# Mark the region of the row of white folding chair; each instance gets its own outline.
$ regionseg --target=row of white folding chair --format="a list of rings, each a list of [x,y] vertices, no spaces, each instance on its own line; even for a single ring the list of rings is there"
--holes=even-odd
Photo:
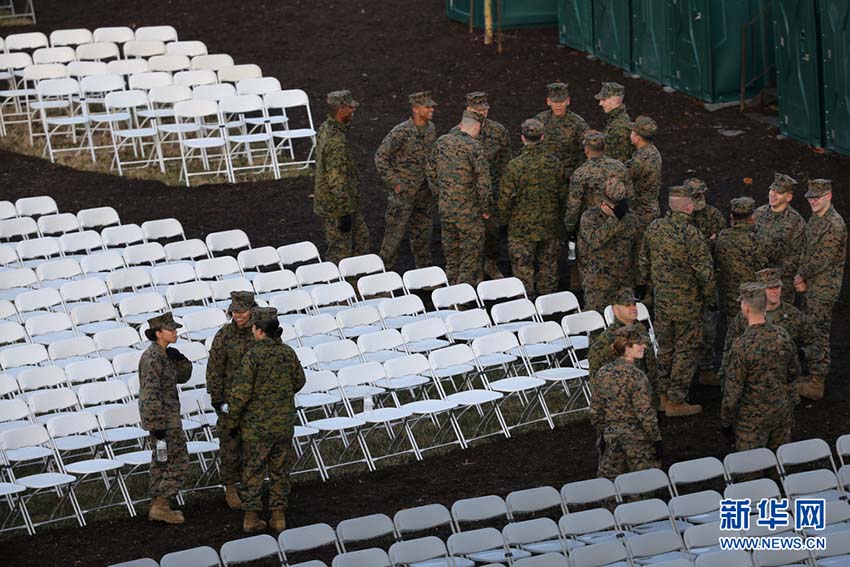
[[[61,29],[52,31],[49,37],[41,32],[28,32],[8,35],[4,39],[5,48],[7,52],[36,49],[45,47],[70,46],[94,42],[105,42],[124,43],[134,40],[153,40],[167,42],[175,42],[179,40],[176,30],[171,26],[142,26],[133,31],[130,27],[103,27],[95,29],[93,33],[85,28]]]

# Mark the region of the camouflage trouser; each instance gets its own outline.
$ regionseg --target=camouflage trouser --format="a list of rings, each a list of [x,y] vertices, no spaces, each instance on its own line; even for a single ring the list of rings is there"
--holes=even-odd
[[[788,412],[783,412],[782,415],[772,416],[760,416],[756,419],[738,420],[735,425],[736,451],[743,451],[762,447],[766,447],[774,451],[781,445],[791,441],[792,418]]]
[[[218,414],[218,421],[216,425],[216,432],[220,442],[220,445],[218,453],[220,462],[220,470],[221,482],[225,485],[235,485],[240,481],[242,468],[241,459],[242,443],[241,436],[241,432],[237,432],[237,435],[231,437],[231,428],[227,414]]]
[[[500,226],[495,214],[492,214],[490,218],[484,221],[485,231],[485,239],[484,252],[485,258],[494,262],[497,262],[500,256]]]
[[[602,314],[606,307],[613,304],[617,297],[619,289],[608,289],[598,286],[592,277],[586,277],[583,273],[582,277],[583,299],[583,309],[588,310],[594,310]]]
[[[713,312],[703,308],[702,321],[702,339],[699,351],[699,366],[700,370],[712,370],[714,359],[714,348],[717,332],[717,328],[720,322],[720,311]],[[727,326],[731,319],[727,319]]]
[[[656,219],[660,217],[660,209],[657,200],[654,205],[650,203],[645,205],[634,203],[632,207],[637,219],[637,224],[636,237],[633,241],[632,256],[635,259],[633,263],[634,267],[634,278],[636,282],[640,280],[640,273],[637,259],[639,256],[644,234],[649,225]]]
[[[529,296],[534,297],[555,292],[558,285],[558,263],[560,242],[557,238],[541,241],[530,241],[521,237],[508,236],[508,249],[513,275],[522,281]],[[535,278],[535,263],[540,264]]]
[[[351,230],[347,233],[342,233],[339,229],[340,217],[322,217],[322,221],[327,248],[324,259],[336,263],[346,257],[367,254],[370,250],[370,235],[361,211],[359,211],[352,214],[352,223]]]
[[[810,375],[827,377],[830,367],[830,338],[832,318],[832,311],[835,303],[829,300],[825,301],[812,296],[810,293],[806,293],[802,314],[811,326],[815,340],[807,350],[807,358]]]
[[[605,451],[600,453],[597,476],[613,480],[619,474],[658,467],[659,464],[655,458],[655,451],[654,444],[641,436],[605,435]]]
[[[427,187],[421,187],[412,195],[398,195],[392,190],[388,194],[385,218],[385,233],[379,254],[388,270],[395,266],[402,238],[409,233],[411,251],[414,257],[416,267],[420,268],[432,265],[432,260],[430,247],[433,229],[433,202],[432,197]]]
[[[670,402],[681,403],[686,401],[690,386],[696,370],[695,362],[697,359],[702,341],[702,321],[697,320],[685,321],[675,321],[666,319],[663,313],[657,313],[654,327],[659,345],[659,350],[657,358],[659,377],[659,394],[666,394]]]
[[[178,491],[183,487],[189,467],[189,460],[185,435],[180,428],[165,429],[165,438],[167,449],[167,460],[164,464],[156,461],[156,439],[152,434],[149,438],[150,446],[153,450],[149,474],[149,493],[151,497],[160,497],[171,498],[177,495]]]
[[[467,283],[474,287],[482,280],[483,272],[484,223],[482,218],[469,222],[442,222],[442,243],[446,260],[446,272],[450,284]]]
[[[292,464],[292,437],[284,435],[275,439],[265,439],[261,440],[252,438],[250,442],[243,443],[242,450],[242,481],[239,487],[239,495],[242,502],[242,508],[246,511],[263,511],[262,497],[263,484],[267,474],[269,479],[269,510],[285,509],[291,488],[289,474]]]

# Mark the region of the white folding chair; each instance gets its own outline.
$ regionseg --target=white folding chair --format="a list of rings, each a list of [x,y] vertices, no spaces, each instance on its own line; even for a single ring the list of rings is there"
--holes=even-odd
[[[559,554],[566,554],[566,549],[561,537],[558,525],[553,519],[543,517],[509,523],[501,531],[506,544],[511,548],[519,549],[523,551],[538,554],[554,553]]]
[[[25,324],[26,331],[24,338],[28,335],[32,342],[47,345],[57,341],[75,337],[77,334],[71,319],[66,313],[47,313],[41,315],[35,316],[27,320]],[[13,323],[6,323],[5,325],[17,325]],[[6,336],[7,340],[12,336]],[[2,341],[5,342],[15,342],[13,341]]]
[[[287,553],[299,553],[321,548],[334,548],[337,554],[342,552],[333,528],[327,524],[319,523],[299,527],[286,529],[278,535],[278,544],[282,554],[285,565],[293,565],[292,561],[288,558]]]
[[[682,485],[701,483],[715,479],[719,479],[720,484],[723,488],[728,482],[727,475],[722,463],[717,459],[713,457],[707,457],[703,458],[678,462],[670,466],[668,475],[673,492],[675,496],[680,496],[679,486]]]
[[[229,541],[223,544],[220,550],[220,555],[222,562],[225,567],[238,563],[244,563],[258,560],[270,557],[282,562],[281,553],[275,538],[267,534],[263,534],[237,540]]]
[[[82,128],[83,145],[87,146],[93,162],[96,160],[91,131],[91,122],[84,109],[80,112],[72,100],[80,96],[80,85],[76,79],[66,78],[64,79],[46,79],[38,82],[35,88],[39,109],[39,113],[46,142],[46,152],[51,161],[54,163],[56,154],[64,152],[79,152],[82,147],[78,139],[78,129]],[[50,103],[59,103],[68,102],[67,106],[63,107],[67,114],[48,114]],[[61,134],[64,144],[56,145]]]
[[[173,41],[166,43],[166,54],[171,55],[182,55],[192,57],[207,55],[208,51],[204,42],[195,40],[189,41]]]
[[[40,233],[45,236],[60,235],[71,232],[78,232],[80,228],[79,222],[76,216],[72,213],[56,213],[42,216],[38,218],[37,223]]]
[[[382,302],[384,298],[388,297],[393,298],[399,294],[403,295],[407,292],[405,291],[401,276],[395,272],[382,272],[369,275],[364,275],[357,280],[357,288],[360,296],[364,302],[376,304]]]
[[[106,249],[107,248],[126,247],[135,244],[144,243],[144,236],[140,228],[137,224],[125,224],[118,226],[110,226],[102,229],[101,234],[101,238]]]
[[[614,481],[615,487],[621,500],[626,496],[643,495],[651,493],[663,493],[665,498],[669,499],[675,495],[671,489],[669,480],[667,474],[662,470],[655,468],[652,468],[643,470],[624,473],[617,476]]]
[[[77,46],[75,51],[78,62],[104,62],[103,71],[104,74],[108,72],[104,60],[116,60],[120,58],[120,51],[117,44],[113,42],[90,42]]]
[[[248,237],[246,233],[239,229],[234,229],[223,231],[210,233],[205,237],[205,242],[210,253],[214,257],[222,254],[215,254],[219,252],[238,250],[244,248],[250,249],[251,245]]]
[[[156,161],[159,165],[160,171],[164,174],[165,168],[157,127],[140,127],[140,117],[142,112],[151,110],[147,95],[140,89],[106,94],[104,102],[107,112],[118,111],[114,114],[122,119],[108,121],[114,154],[113,163],[118,170],[119,175],[123,177],[123,167],[135,165],[145,167]],[[136,159],[122,160],[122,153],[127,153],[130,149]],[[145,156],[145,144],[146,140],[150,146],[150,153]]]
[[[158,567],[182,567],[191,565],[193,567],[220,567],[221,565],[218,554],[213,548],[207,546],[203,546],[165,554],[161,559]]]
[[[158,25],[156,26],[144,26],[140,27],[135,30],[135,39],[140,40],[153,40],[165,42],[172,42],[178,40],[178,34],[174,27],[167,25]]]
[[[226,67],[232,66],[234,63],[233,58],[227,54],[205,54],[192,57],[191,63],[192,69],[199,70],[207,70],[218,71]]]
[[[605,326],[603,317],[597,311],[586,311],[564,316],[561,322],[562,327],[572,347],[569,351],[571,360],[576,368],[582,368],[587,369],[589,366],[586,359],[579,359],[575,351],[586,349],[589,345],[589,341],[591,334],[603,329]]]
[[[280,172],[271,129],[269,122],[263,119],[251,119],[249,115],[263,112],[263,101],[259,96],[250,94],[241,94],[236,96],[223,98],[219,103],[219,110],[222,116],[229,117],[229,121],[224,121],[223,133],[227,142],[231,165],[231,175],[235,177],[237,171],[255,171],[259,174],[270,170],[275,179],[280,179]],[[254,163],[256,149],[254,145],[259,146],[260,150],[257,157],[262,159],[260,163]],[[251,129],[247,128],[247,124],[251,124]],[[240,161],[233,164],[238,157]],[[244,162],[240,159],[244,157]]]
[[[190,178],[205,175],[224,175],[229,182],[235,182],[227,139],[217,127],[223,126],[216,103],[209,101],[190,100],[176,103],[174,106],[175,120],[178,125],[185,123],[194,123],[200,127],[194,132],[184,132],[179,128],[177,132],[181,155],[182,171],[180,179],[185,180],[187,187],[190,186]],[[199,160],[203,171],[190,172],[188,163],[195,160]],[[210,156],[218,155],[218,166],[214,170],[210,168],[211,164]],[[206,126],[213,126],[217,129],[207,129]]]
[[[779,464],[772,450],[765,448],[759,448],[746,451],[730,453],[724,458],[724,467],[731,482],[735,482],[736,475],[752,475],[753,473],[774,470],[779,471]]]
[[[121,224],[119,216],[116,210],[111,207],[97,207],[95,208],[83,209],[77,212],[77,216],[82,230],[99,229],[117,224]]]
[[[398,329],[410,325],[417,323],[421,323],[427,320],[427,314],[422,300],[417,295],[402,295],[402,296],[378,301],[377,306],[385,327]],[[439,343],[443,345],[448,343]]]
[[[706,524],[720,521],[719,509],[722,496],[717,491],[711,490],[702,491],[675,497],[671,499],[668,505],[671,516],[675,519],[679,519],[684,520],[692,524]]]
[[[62,29],[51,32],[49,36],[50,43],[53,47],[64,46],[75,46],[92,42],[93,38],[92,32],[85,28],[77,28],[73,29]]]
[[[132,29],[128,27],[120,26],[122,27],[100,27],[93,30],[93,40],[96,42],[107,41],[122,44],[134,39],[134,33]]]
[[[277,248],[281,263],[283,267],[305,263],[320,263],[322,262],[318,248],[312,242],[306,241],[305,241],[282,246]]]
[[[339,263],[340,276],[344,279],[353,278],[357,278],[361,276],[380,273],[385,271],[383,260],[377,254],[367,254],[365,255],[343,258]]]
[[[235,84],[242,80],[258,78],[262,77],[262,70],[258,65],[252,64],[228,65],[217,70],[219,82],[224,83],[231,83]]]
[[[468,284],[463,283],[435,289],[431,292],[431,301],[437,311],[437,315],[444,318],[458,312],[458,308],[483,308],[474,288]]]
[[[406,288],[410,293],[420,290],[426,290],[439,287],[448,287],[448,280],[444,270],[438,266],[429,266],[431,267],[420,268],[406,271],[402,276],[403,281]]]
[[[464,557],[477,563],[488,563],[507,559],[510,564],[515,559],[531,557],[529,552],[516,548],[508,548],[501,533],[496,528],[481,528],[475,530],[457,533],[450,535],[447,541],[447,548],[452,558]]]
[[[273,130],[274,137],[280,139],[276,147],[277,151],[289,151],[289,161],[284,162],[282,166],[293,166],[300,165],[303,170],[316,161],[312,158],[316,144],[316,132],[313,122],[308,95],[301,89],[292,89],[281,91],[278,83],[277,89],[265,90],[263,99],[267,110],[280,110],[287,119],[293,110],[299,107],[303,107],[306,114],[307,122],[302,128],[292,128],[289,119],[284,124],[284,128]],[[296,161],[294,145],[297,139],[309,139],[311,144],[307,157],[303,160]],[[237,82],[237,91],[241,88],[255,90],[254,86],[267,79],[248,79]]]

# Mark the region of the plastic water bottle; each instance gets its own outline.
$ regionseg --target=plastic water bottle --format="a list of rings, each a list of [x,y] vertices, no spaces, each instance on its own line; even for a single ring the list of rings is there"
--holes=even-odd
[[[156,446],[156,460],[161,463],[167,462],[167,446],[166,441],[163,439],[157,441]]]
[[[576,260],[576,245],[574,242],[570,241],[568,244],[568,258],[571,262],[572,261]]]
[[[225,414],[228,414],[229,412],[229,407],[227,403],[223,403],[221,407],[221,412]]]
[[[374,408],[374,404],[372,396],[368,396],[364,398],[363,402],[363,406],[364,412],[371,412]]]

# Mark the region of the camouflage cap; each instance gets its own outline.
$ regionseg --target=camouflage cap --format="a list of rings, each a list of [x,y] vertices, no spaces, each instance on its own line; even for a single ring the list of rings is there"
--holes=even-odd
[[[539,138],[543,134],[544,128],[543,123],[536,119],[528,119],[523,122],[521,128],[523,137],[524,136],[527,138]]]
[[[780,270],[773,268],[765,268],[755,273],[759,278],[761,284],[768,288],[775,287],[782,287],[781,274]]]
[[[603,100],[615,96],[624,96],[625,92],[625,87],[619,83],[613,82],[603,82],[600,91],[593,97],[598,100]]]
[[[786,193],[793,192],[798,182],[788,175],[776,172],[773,183],[770,185],[769,189],[779,193]]]
[[[253,307],[251,310],[251,321],[255,324],[263,321],[270,320],[276,320],[278,313],[277,309],[273,307]]]
[[[612,305],[633,305],[639,302],[635,295],[631,289],[623,289],[618,292],[614,301]]]
[[[746,300],[750,300],[764,294],[765,286],[763,283],[757,282],[745,282],[740,284],[739,291],[738,301]]]
[[[172,312],[166,312],[148,320],[149,329],[153,331],[164,330],[176,330],[183,327],[174,320]]]
[[[352,97],[350,90],[340,90],[338,91],[334,91],[327,94],[327,102],[328,106],[335,107],[348,106],[356,109],[359,105],[359,102],[355,101]]]
[[[584,135],[582,142],[583,146],[591,148],[593,150],[600,151],[605,149],[605,133],[595,130],[588,130]]]
[[[409,94],[408,98],[410,105],[429,106],[436,106],[437,104],[432,97],[431,91],[422,91]]]
[[[650,339],[642,325],[634,324],[627,325],[617,328],[614,332],[614,337],[622,337],[633,344],[639,343],[646,344],[650,343]]]
[[[832,181],[827,179],[815,179],[808,181],[808,189],[805,195],[805,198],[816,197],[820,197],[832,191]]]
[[[468,110],[464,110],[463,115],[463,119],[472,119],[476,121],[481,124],[483,124],[485,117],[481,114],[477,112]]]
[[[625,185],[622,180],[616,177],[611,177],[605,182],[603,194],[603,199],[611,204],[616,204],[629,196]]]
[[[231,312],[244,312],[249,310],[256,305],[255,300],[255,293],[248,291],[232,291],[230,295],[231,301],[230,305],[228,309]]]
[[[653,137],[657,132],[657,123],[651,118],[643,115],[636,118],[635,121],[628,123],[628,128],[643,137]]]
[[[670,197],[686,197],[694,200],[695,194],[693,188],[686,185],[680,185],[678,186],[671,186],[668,191]]]
[[[547,96],[551,101],[556,102],[564,101],[570,97],[568,84],[560,82],[555,82],[547,85]]]
[[[749,215],[753,214],[755,207],[755,201],[750,197],[743,196],[741,197],[733,198],[730,202],[732,213],[738,215]]]
[[[466,98],[465,96],[467,106],[474,107],[485,108],[489,108],[488,96],[486,92],[477,91],[466,94]]]
[[[705,182],[700,179],[696,178],[687,178],[683,183],[683,185],[691,189],[695,195],[703,195],[707,192],[708,188]]]

